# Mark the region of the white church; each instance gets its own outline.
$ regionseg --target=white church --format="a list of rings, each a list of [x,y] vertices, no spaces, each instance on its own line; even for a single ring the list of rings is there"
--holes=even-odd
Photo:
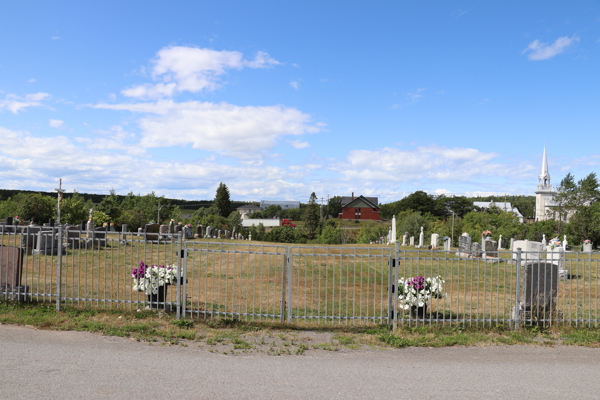
[[[549,173],[548,164],[547,150],[545,145],[542,158],[541,169],[539,180],[536,191],[536,198],[535,221],[543,221],[551,219],[559,220],[560,214],[555,208],[556,204],[554,201],[554,197],[555,193],[551,183],[551,177]],[[572,213],[568,213],[564,219],[567,222]]]

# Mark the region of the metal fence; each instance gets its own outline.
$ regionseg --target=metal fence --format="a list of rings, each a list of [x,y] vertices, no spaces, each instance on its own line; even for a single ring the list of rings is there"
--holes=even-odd
[[[131,309],[155,307],[176,312],[178,317],[235,318],[246,320],[270,320],[288,323],[339,324],[443,325],[462,324],[481,326],[509,324],[517,329],[524,324],[565,324],[598,326],[600,322],[600,254],[568,252],[557,259],[555,254],[543,252],[501,251],[493,257],[459,257],[453,252],[384,246],[291,246],[279,244],[257,244],[247,241],[222,241],[184,240],[180,234],[172,235],[137,233],[66,231],[61,227],[31,232],[27,226],[7,231],[0,228],[0,293],[6,298],[55,303],[58,310],[64,304],[76,306]],[[142,260],[149,265],[172,265],[177,271],[177,283],[168,287],[164,298],[154,298],[133,290],[132,269],[137,267]],[[443,297],[428,300],[426,308],[403,307],[398,297],[398,279],[418,276],[443,278]]]

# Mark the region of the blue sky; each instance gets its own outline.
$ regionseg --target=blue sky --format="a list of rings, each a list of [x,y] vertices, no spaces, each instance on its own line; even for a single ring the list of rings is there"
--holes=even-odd
[[[548,146],[550,173],[556,186],[568,171],[579,178],[596,171],[600,161],[600,2],[562,2],[282,2],[39,2],[3,2],[0,22],[0,188],[53,190],[61,177],[67,190],[92,193],[147,193],[152,191],[170,198],[211,199],[220,181],[227,184],[235,200],[281,199],[306,201],[313,190],[320,197],[354,193],[380,197],[381,202],[394,201],[417,190],[440,194],[534,194],[544,143]]]

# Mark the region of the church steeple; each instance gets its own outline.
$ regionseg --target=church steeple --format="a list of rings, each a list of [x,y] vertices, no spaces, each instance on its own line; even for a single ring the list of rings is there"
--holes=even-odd
[[[547,149],[545,145],[542,159],[540,176],[539,177],[539,187],[544,188],[550,187],[551,189],[551,178],[548,169]]]

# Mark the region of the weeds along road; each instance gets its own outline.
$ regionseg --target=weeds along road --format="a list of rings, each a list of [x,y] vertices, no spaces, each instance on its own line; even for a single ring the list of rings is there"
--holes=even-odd
[[[197,348],[141,343],[128,339],[78,332],[43,331],[24,327],[0,325],[0,399],[139,399],[143,398],[208,399],[310,399],[387,398],[420,399],[438,398],[453,399],[476,399],[489,398],[598,399],[600,391],[600,349],[560,346],[554,348],[526,346],[457,347],[433,349],[429,348],[411,348],[396,350],[349,351],[340,353],[311,350],[299,356],[240,355],[236,356],[215,354]]]

